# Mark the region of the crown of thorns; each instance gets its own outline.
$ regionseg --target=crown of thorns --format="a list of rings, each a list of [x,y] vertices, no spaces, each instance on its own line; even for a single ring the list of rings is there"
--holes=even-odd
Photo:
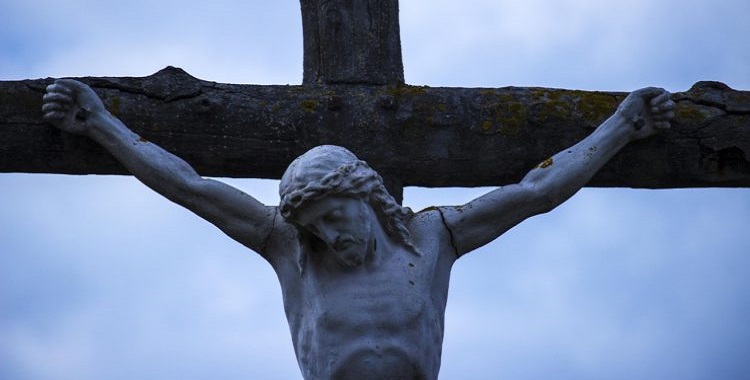
[[[361,160],[356,160],[340,166],[324,176],[320,180],[312,181],[298,185],[296,189],[293,189],[283,196],[280,203],[280,209],[281,213],[285,218],[289,218],[293,213],[296,210],[308,201],[316,200],[331,195],[338,195],[367,196],[375,188],[382,185],[382,178],[375,171],[371,169],[367,163]]]

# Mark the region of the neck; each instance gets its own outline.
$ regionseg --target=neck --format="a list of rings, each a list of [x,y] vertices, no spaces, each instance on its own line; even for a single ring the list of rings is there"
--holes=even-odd
[[[322,264],[329,271],[342,272],[352,272],[377,270],[384,262],[390,258],[399,247],[399,244],[393,240],[379,223],[373,223],[370,239],[367,244],[364,261],[362,264],[354,266],[347,266],[338,261],[333,254],[324,254]]]
[[[375,268],[385,260],[392,256],[395,250],[398,249],[398,244],[386,232],[378,222],[373,230],[373,238],[368,246],[367,258],[363,266]]]

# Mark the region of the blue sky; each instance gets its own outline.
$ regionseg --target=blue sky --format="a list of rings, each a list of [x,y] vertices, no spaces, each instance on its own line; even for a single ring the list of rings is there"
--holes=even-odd
[[[464,257],[454,268],[446,320],[441,379],[562,379],[745,378],[750,374],[746,353],[750,351],[750,275],[750,191],[738,189],[673,190],[585,189],[554,212],[530,219],[491,244]],[[299,379],[277,280],[267,264],[209,224],[154,194],[131,177],[0,174],[0,379]],[[406,82],[434,86],[498,87],[510,85],[629,91],[652,84],[681,92],[699,80],[720,80],[737,89],[750,89],[750,3],[743,1],[493,1],[401,0],[401,30]],[[145,76],[172,64],[202,79],[230,83],[293,84],[301,82],[302,42],[298,2],[225,1],[99,2],[72,0],[65,2],[8,0],[0,4],[0,80],[69,76]],[[407,189],[405,203],[416,209],[435,204],[460,204],[488,189]],[[268,204],[278,203],[275,181],[226,180]]]

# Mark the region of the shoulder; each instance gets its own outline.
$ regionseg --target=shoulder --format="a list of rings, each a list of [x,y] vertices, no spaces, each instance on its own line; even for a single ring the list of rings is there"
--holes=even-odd
[[[277,206],[273,211],[272,224],[267,235],[262,243],[261,254],[274,268],[277,272],[282,268],[296,262],[296,258],[300,250],[300,238],[297,229],[290,223],[286,221],[279,211]]]
[[[428,252],[440,252],[441,256],[444,254],[455,257],[456,252],[453,241],[453,237],[445,218],[445,207],[430,207],[421,211],[412,214],[407,224],[412,236],[413,240],[420,250]]]
[[[407,223],[410,230],[414,231],[427,229],[428,230],[443,225],[443,219],[441,207],[430,207],[420,211],[411,213]]]

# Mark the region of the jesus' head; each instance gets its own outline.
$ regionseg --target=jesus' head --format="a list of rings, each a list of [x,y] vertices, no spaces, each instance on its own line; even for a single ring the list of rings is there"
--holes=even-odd
[[[411,212],[398,204],[385,188],[381,177],[363,161],[358,159],[351,151],[339,146],[325,145],[313,148],[297,158],[290,164],[281,180],[280,187],[281,202],[280,207],[281,214],[300,229],[302,238],[308,240],[306,245],[316,250],[326,249],[334,254],[338,262],[345,266],[356,266],[364,262],[366,255],[375,247],[372,235],[373,223],[378,223],[393,240],[414,250],[409,232],[405,224]]]

